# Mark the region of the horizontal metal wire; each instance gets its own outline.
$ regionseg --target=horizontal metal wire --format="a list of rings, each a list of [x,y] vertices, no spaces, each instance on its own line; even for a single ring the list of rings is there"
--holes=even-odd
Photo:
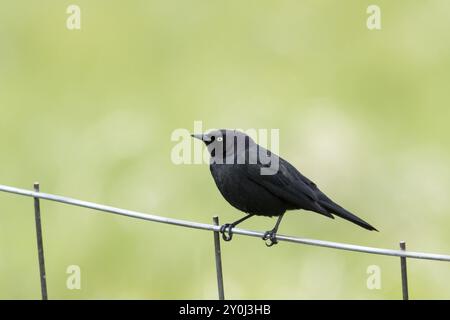
[[[213,231],[219,231],[220,226],[184,220],[170,218],[133,211],[80,200],[41,192],[0,185],[0,191],[24,196],[38,198],[91,209],[130,217],[150,221],[180,226],[190,228]],[[295,243],[350,251],[361,252],[372,254],[420,259],[444,261],[450,261],[450,256],[448,255],[407,251],[387,249],[371,247],[327,241],[286,236],[277,234],[277,240]],[[232,233],[248,236],[262,238],[265,233],[254,231],[234,228]]]

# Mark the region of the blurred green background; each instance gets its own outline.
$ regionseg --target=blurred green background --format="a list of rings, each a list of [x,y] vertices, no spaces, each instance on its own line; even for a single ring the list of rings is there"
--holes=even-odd
[[[449,78],[450,62],[450,1],[375,1],[382,11],[382,31],[371,31],[366,28],[367,6],[374,1],[236,1],[161,1],[135,0],[125,1],[2,1],[0,13],[0,184],[29,188],[39,180],[42,191],[169,217],[210,223],[212,215],[219,214],[222,222],[230,222],[242,216],[219,195],[206,165],[174,165],[170,159],[172,131],[178,128],[192,129],[194,120],[202,120],[205,128],[280,128],[280,153],[338,202],[376,226],[381,233],[369,232],[341,219],[332,220],[300,210],[287,215],[280,230],[282,234],[397,249],[399,240],[406,240],[409,250],[450,254],[450,177]],[[44,201],[42,208],[49,297],[65,299],[127,298],[150,299],[213,299],[217,297],[211,233],[120,217]],[[229,299],[401,299],[399,259],[283,243],[268,250],[259,239],[236,236],[232,243],[223,244],[225,289]],[[0,299],[37,299],[40,295],[32,199],[0,193]],[[450,267],[449,263],[409,260],[410,298],[449,298]],[[66,29],[66,6],[75,3],[81,7],[81,30]],[[80,265],[82,290],[66,289],[67,266]],[[377,264],[382,271],[381,290],[368,290],[366,268]],[[256,218],[241,225],[245,228],[264,231],[271,228],[276,220]]]

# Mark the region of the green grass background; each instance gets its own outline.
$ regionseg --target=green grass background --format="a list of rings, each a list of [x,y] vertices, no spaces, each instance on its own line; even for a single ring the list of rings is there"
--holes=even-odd
[[[450,54],[450,2],[442,0],[424,1],[296,1],[292,0],[206,1],[139,0],[53,1],[4,0],[0,12],[0,183],[29,189],[38,180],[43,191],[169,217],[210,223],[212,215],[219,214],[222,222],[231,222],[240,216],[218,193],[206,165],[175,165],[170,161],[171,133],[176,128],[192,129],[194,120],[202,120],[205,128],[280,128],[280,153],[339,202],[376,226],[381,233],[368,232],[350,223],[300,211],[288,214],[280,230],[283,234],[396,249],[400,240],[406,240],[410,250],[450,254],[449,86]],[[49,297],[64,299],[127,298],[150,299],[209,299],[217,297],[211,233],[130,219],[52,203],[42,203]],[[401,298],[399,259],[283,243],[268,250],[261,240],[236,236],[232,243],[223,244],[225,289],[228,299],[396,299]],[[40,296],[32,200],[2,193],[0,197],[0,299],[36,299]],[[449,298],[450,267],[448,263],[409,260],[410,297],[418,299]],[[366,27],[366,7],[374,2],[382,9],[382,31],[369,31]],[[74,3],[81,7],[81,31],[66,30],[67,6]],[[66,268],[73,264],[81,266],[81,290],[66,289]],[[382,273],[381,290],[367,290],[367,268],[371,264],[380,266]],[[254,230],[269,230],[276,221],[257,217],[242,226]]]

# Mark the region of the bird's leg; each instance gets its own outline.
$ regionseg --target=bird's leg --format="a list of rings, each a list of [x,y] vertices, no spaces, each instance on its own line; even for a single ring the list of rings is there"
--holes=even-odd
[[[227,224],[222,225],[219,231],[222,233],[222,237],[224,241],[231,241],[233,236],[232,229],[237,225],[255,215],[253,214],[249,214],[244,217],[230,224],[227,223]]]
[[[272,230],[265,232],[262,238],[262,239],[266,241],[266,246],[270,247],[278,243],[277,239],[276,238],[276,234],[280,224],[284,215],[284,213],[279,216],[275,226]]]

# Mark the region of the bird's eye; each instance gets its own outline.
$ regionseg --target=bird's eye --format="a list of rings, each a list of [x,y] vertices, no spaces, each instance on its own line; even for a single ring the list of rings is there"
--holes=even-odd
[[[218,137],[217,140],[219,142],[223,141],[223,138],[222,137]]]

